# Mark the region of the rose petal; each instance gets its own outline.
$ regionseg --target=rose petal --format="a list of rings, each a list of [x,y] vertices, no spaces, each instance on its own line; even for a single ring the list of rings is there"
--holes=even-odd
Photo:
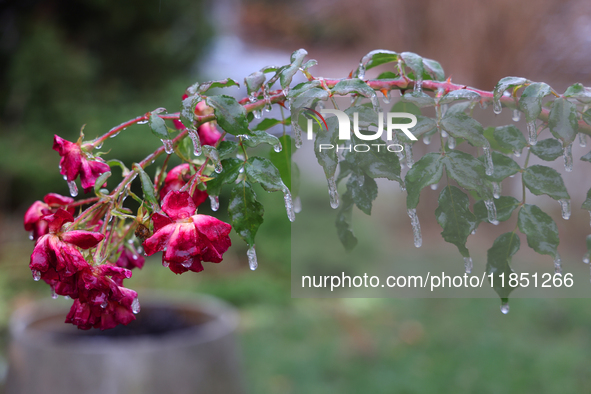
[[[83,249],[88,249],[97,245],[101,241],[106,237],[100,233],[81,230],[74,230],[72,231],[68,231],[62,234],[61,237],[63,241],[73,244]]]
[[[185,192],[172,191],[166,195],[162,203],[162,210],[174,221],[188,218],[194,214],[196,210],[196,207],[189,193]]]

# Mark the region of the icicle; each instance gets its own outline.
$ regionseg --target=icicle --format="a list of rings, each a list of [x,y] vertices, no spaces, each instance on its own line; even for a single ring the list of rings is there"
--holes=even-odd
[[[220,160],[218,151],[214,149],[209,149],[211,150],[206,151],[207,156],[210,158],[213,163],[215,167],[214,171],[219,174],[223,171],[223,168]]]
[[[282,146],[280,142],[279,142],[273,146],[274,151],[278,153],[282,151]]]
[[[405,155],[406,159],[406,164],[410,170],[412,167],[414,163],[412,151],[412,145],[408,143],[405,143],[404,146]]]
[[[472,272],[473,266],[473,262],[471,257],[464,257],[463,259],[464,261],[465,271],[468,275],[469,274]]]
[[[272,105],[270,101],[270,98],[266,89],[263,89],[263,94],[265,102],[265,106],[264,108],[266,112],[271,112],[272,108]]]
[[[568,172],[572,172],[573,168],[572,143],[563,148],[565,170]]]
[[[519,122],[519,121],[521,117],[521,113],[518,109],[514,109],[513,112],[512,120],[515,122]]]
[[[503,314],[508,314],[510,310],[510,308],[508,304],[508,302],[503,302],[500,308],[500,309]]]
[[[201,145],[199,136],[197,131],[195,130],[191,130],[191,128],[188,132],[189,136],[191,139],[193,144],[194,150],[194,155],[199,157],[202,153],[202,147]]]
[[[591,211],[589,211],[590,215],[591,217]],[[591,219],[590,221],[590,227],[591,225]]]
[[[448,104],[444,104],[440,106],[441,108],[441,114],[443,117],[446,113],[449,107],[449,105]]]
[[[131,306],[133,314],[137,314],[141,311],[141,307],[139,301],[139,300],[136,296],[133,301]]]
[[[404,168],[403,166],[402,160],[404,159],[405,155],[404,151],[403,153],[404,148],[403,150],[399,151],[396,152],[398,158],[401,164],[401,169]],[[392,141],[394,145],[401,145],[398,139],[398,137],[396,133],[394,131]]]
[[[582,261],[586,264],[589,264],[591,259],[591,253],[589,252],[587,252],[584,256]]]
[[[330,199],[330,204],[333,209],[337,209],[339,205],[339,197],[337,189],[336,182],[334,176],[331,177],[327,179]]]
[[[416,209],[408,209],[407,212],[408,215],[411,220],[411,225],[413,230],[414,242],[415,247],[419,248],[422,244],[422,238],[419,220],[416,211]]]
[[[501,99],[493,99],[493,112],[498,115],[499,114],[502,112],[502,106],[500,100]]]
[[[582,147],[586,147],[587,145],[587,138],[585,134],[581,133],[579,133],[579,145]]]
[[[101,149],[103,145],[104,141],[102,141],[97,145],[94,147],[97,149]],[[60,168],[61,170],[61,165]]]
[[[29,240],[34,240],[34,231],[30,231],[29,234]]]
[[[389,104],[390,102],[391,97],[390,96],[390,91],[386,89],[385,94],[382,90],[383,96],[383,100],[384,104]]]
[[[479,104],[480,108],[484,110],[485,109],[488,107],[488,102],[483,100],[478,102],[480,103]]]
[[[497,216],[496,207],[493,200],[489,199],[490,200],[484,200],[485,205],[487,209],[488,216],[488,220],[491,224],[496,225],[500,224],[499,223],[498,219],[497,221]]]
[[[168,268],[170,264],[169,263],[168,261],[163,261],[162,263],[163,267]]]
[[[532,147],[533,146],[537,144],[537,133],[535,121],[529,121],[531,122],[527,122],[527,127],[529,139],[529,143]]]
[[[477,231],[477,228],[474,228],[471,232],[472,235],[475,235]]]
[[[499,199],[501,194],[501,184],[496,182],[492,182],[493,190],[493,196],[495,199]]]
[[[422,78],[418,77],[417,78],[414,84],[413,88],[413,92],[417,92],[418,93],[422,92],[422,85],[423,81]]]
[[[423,137],[423,140],[422,140],[425,145],[429,145],[431,142],[431,137],[430,135],[428,136]]]
[[[286,87],[282,90],[282,95],[283,93],[284,97],[287,97],[289,93],[290,89],[290,87],[288,86]]]
[[[302,209],[302,207],[301,200],[299,196],[295,196],[297,197],[294,200],[294,212],[296,213],[300,213]]]
[[[78,194],[78,190],[75,181],[68,181],[68,185],[70,194],[72,197],[76,197]]]
[[[256,110],[253,110],[253,114],[256,119],[261,119],[262,117],[262,110],[258,109],[254,109]]]
[[[147,118],[146,120],[138,121],[137,124],[140,125],[147,124],[148,122]]]
[[[438,184],[436,183],[430,185],[431,190],[437,190],[438,186]]]
[[[450,135],[447,139],[448,148],[450,149],[454,149],[456,145],[456,141],[454,137]]]
[[[303,142],[302,139],[302,131],[297,122],[293,122],[292,124],[292,128],[294,133],[296,149],[301,147]]]
[[[56,292],[54,287],[52,286],[50,286],[51,297],[52,299],[56,299],[58,298],[58,294]]]
[[[555,256],[554,263],[554,270],[555,274],[563,275],[562,274],[562,263],[560,255],[559,255],[557,251]]]
[[[210,202],[211,206],[211,210],[215,212],[216,211],[219,209],[219,196],[217,196],[209,195]]]
[[[250,269],[254,271],[255,270],[257,269],[258,265],[257,257],[255,247],[255,245],[253,245],[248,249],[247,254]]]
[[[257,100],[257,96],[258,96],[257,92],[252,92],[251,94],[250,92],[249,99],[250,103],[255,103]]]
[[[569,199],[560,199],[558,201],[561,207],[562,214],[562,218],[565,220],[569,219],[571,215],[571,204]]]
[[[406,191],[406,187],[404,182],[400,182],[399,184],[401,192],[405,192]]]
[[[32,270],[32,274],[34,281],[39,281],[41,278],[41,272],[37,270]]]
[[[378,98],[376,94],[375,94],[370,97],[370,100],[374,111],[378,113],[381,118],[382,114],[380,112],[381,107],[380,106]]]
[[[290,221],[293,222],[295,221],[295,217],[294,206],[292,199],[291,193],[287,187],[285,187],[284,191],[283,189],[285,206],[287,213],[287,215]]]
[[[486,160],[485,161],[485,172],[487,176],[491,176],[493,174],[494,170],[492,158],[491,150],[489,146],[482,146],[485,156]]]
[[[162,139],[161,140],[165,148],[165,152],[168,154],[172,154],[174,150],[173,149],[173,145],[172,140]]]
[[[514,157],[518,158],[519,157],[521,156],[521,152],[516,150],[516,151],[513,152]]]
[[[365,65],[362,63],[360,63],[358,71],[358,78],[363,80],[365,77],[365,71],[366,73]],[[363,62],[363,59],[362,60]]]

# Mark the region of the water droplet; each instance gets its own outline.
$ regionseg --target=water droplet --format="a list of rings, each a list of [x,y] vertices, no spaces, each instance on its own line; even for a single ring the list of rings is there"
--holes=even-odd
[[[521,152],[516,150],[516,151],[513,152],[514,157],[518,158],[519,157],[521,156]]]
[[[380,114],[380,109],[381,109],[377,95],[375,93],[370,97],[370,101],[373,107],[373,110],[379,114],[379,116],[382,116],[381,112]]]
[[[492,158],[491,150],[489,146],[483,146],[483,151],[485,155],[485,172],[487,176],[491,176],[493,174],[494,170]]]
[[[252,92],[251,94],[250,92],[249,99],[250,103],[253,103],[257,101],[258,93],[256,92]]]
[[[72,197],[76,197],[78,194],[78,190],[75,181],[69,181],[68,184],[70,194]]]
[[[447,144],[449,149],[454,149],[456,145],[456,141],[454,137],[450,135],[447,139]]]
[[[282,147],[281,143],[276,143],[278,144],[275,144],[273,148],[274,150],[274,151],[278,153],[282,151]]]
[[[101,149],[103,145],[103,142],[105,141],[102,141],[98,143],[95,147],[97,149]]]
[[[108,305],[108,301],[104,300],[106,301],[103,301],[100,305],[100,306],[102,309],[106,309]]]
[[[488,215],[488,220],[491,224],[496,225],[500,224],[499,223],[498,219],[497,221],[497,216],[496,207],[493,200],[489,199],[490,200],[484,200]]]
[[[162,139],[161,140],[165,149],[165,152],[168,154],[172,154],[174,150],[172,140],[168,140]]]
[[[215,196],[209,195],[210,202],[211,206],[211,210],[215,212],[216,211],[219,209],[219,196]]]
[[[488,102],[483,99],[482,101],[479,101],[479,104],[480,108],[484,110],[485,109],[488,107]]]
[[[118,136],[121,132],[121,131],[125,130],[125,128],[121,130],[120,130],[113,134],[108,137],[110,138],[114,138]]]
[[[560,199],[558,201],[561,207],[562,214],[562,218],[565,220],[569,219],[571,215],[571,204],[569,199]]]
[[[142,121],[138,121],[137,124],[141,125],[149,123],[148,122],[148,120],[140,120]]]
[[[586,264],[589,264],[591,259],[591,253],[589,252],[587,252],[584,256],[582,261]]]
[[[493,190],[493,196],[495,199],[499,199],[501,194],[501,184],[496,182],[492,182]]]
[[[414,242],[415,247],[419,248],[422,244],[422,237],[420,225],[418,217],[416,211],[416,209],[408,209],[407,212],[408,215],[411,220],[411,225],[413,230]]]
[[[441,134],[442,138],[446,138],[448,137],[448,133],[444,130],[441,130]]]
[[[339,197],[336,184],[335,177],[333,176],[327,179],[328,184],[328,188],[330,199],[330,204],[333,209],[337,209],[339,206]]]
[[[582,147],[586,147],[587,145],[587,136],[585,134],[581,133],[579,133],[579,145]]]
[[[431,136],[429,135],[422,138],[424,139],[422,140],[425,145],[429,145],[431,142]]]
[[[477,228],[474,228],[471,232],[472,235],[475,235],[477,231]]]
[[[500,100],[501,99],[493,99],[493,112],[498,115],[499,114],[502,112],[502,106]]]
[[[257,257],[255,247],[255,245],[253,245],[248,249],[247,254],[250,269],[254,271],[255,270],[257,269],[258,265]]]
[[[565,171],[570,172],[572,172],[573,168],[572,144],[568,144],[563,150]]]
[[[32,270],[32,274],[34,281],[39,281],[41,278],[41,272],[37,270]]]
[[[399,184],[401,192],[405,192],[406,190],[405,184],[404,182],[400,182]]]
[[[244,166],[241,166],[239,169],[239,173],[244,173]]]
[[[556,274],[562,275],[562,263],[560,255],[559,256],[558,251],[555,256],[554,263],[554,270],[555,274]]]
[[[54,299],[58,299],[58,294],[56,292],[54,287],[52,286],[50,286],[51,298]]]
[[[537,144],[537,134],[536,125],[535,121],[531,121],[527,122],[527,126],[529,141],[529,145],[533,146]]]
[[[293,203],[291,194],[288,188],[287,187],[283,190],[284,196],[285,208],[286,208],[288,219],[289,217],[290,222],[294,222],[295,220],[294,204]]]
[[[170,264],[168,261],[162,261],[162,263],[163,267],[168,268]]]
[[[30,231],[29,234],[29,240],[34,240],[34,231]]]
[[[472,272],[473,266],[473,261],[471,257],[464,257],[463,259],[464,261],[465,271],[468,275],[469,274]]]
[[[412,167],[414,163],[412,151],[412,145],[408,143],[405,143],[404,146],[405,155],[406,159],[406,164],[410,170]]]
[[[514,109],[513,112],[512,120],[515,122],[517,122],[519,121],[521,117],[521,113],[518,109]]]
[[[192,141],[194,149],[194,152],[193,152],[195,156],[200,156],[202,153],[202,147],[201,145],[199,136],[197,131],[193,129],[188,130],[188,134]]]
[[[437,190],[438,186],[438,184],[436,183],[430,185],[431,190]]]
[[[302,205],[301,200],[299,196],[297,196],[294,200],[294,212],[296,213],[300,213],[302,209]]]
[[[255,109],[253,112],[254,117],[257,119],[261,119],[263,114],[262,115],[262,110],[258,109]]]
[[[503,302],[500,308],[500,309],[503,314],[508,314],[510,310],[510,308],[508,304],[508,302]]]
[[[187,260],[185,262],[184,260],[181,264],[184,268],[188,268],[191,267],[192,263],[192,261],[191,260]]]
[[[413,92],[417,92],[418,93],[422,92],[422,85],[423,81],[422,78],[417,78],[414,84],[413,88]]]
[[[133,301],[131,307],[133,314],[137,314],[141,311],[141,307],[139,301],[140,300],[136,297]]]
[[[391,99],[390,95],[390,91],[388,90],[384,91],[386,92],[382,91],[383,95],[383,100],[384,104],[389,104]]]

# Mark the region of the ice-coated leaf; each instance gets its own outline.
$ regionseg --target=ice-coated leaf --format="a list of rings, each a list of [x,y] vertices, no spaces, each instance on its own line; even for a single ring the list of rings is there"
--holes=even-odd
[[[460,253],[465,257],[470,257],[469,252],[465,245],[468,237],[477,224],[476,216],[470,211],[469,206],[470,205],[468,196],[455,186],[448,185],[444,187],[439,196],[437,209],[435,211],[437,221],[443,230],[441,234],[446,242],[452,243],[457,246]]]
[[[252,93],[256,92],[261,88],[264,83],[266,79],[265,74],[261,71],[257,71],[244,78],[245,84],[247,89],[247,93],[250,95]]]
[[[413,209],[417,207],[421,190],[429,185],[438,183],[441,178],[443,171],[443,163],[442,156],[437,153],[428,153],[418,160],[407,173],[405,177],[405,183],[407,191],[407,209]]]
[[[445,81],[445,74],[443,69],[439,62],[431,59],[423,58],[424,73],[428,74],[433,80],[441,81]]]
[[[524,113],[526,117],[527,122],[535,121],[541,113],[542,107],[542,99],[546,96],[551,93],[552,90],[550,86],[545,83],[532,83],[524,89],[519,100],[519,106]]]
[[[493,127],[488,127],[484,129],[483,134],[484,136],[488,141],[490,145],[491,150],[503,153],[504,154],[511,154],[515,152],[511,149],[505,148],[501,146],[494,136],[495,128]]]
[[[557,98],[554,102],[549,114],[548,125],[551,132],[554,136],[562,141],[564,146],[571,144],[574,141],[578,128],[576,105],[565,99],[561,98]]]
[[[518,236],[515,232],[509,232],[500,235],[494,242],[492,247],[487,252],[487,261],[486,270],[487,276],[493,274],[493,279],[492,284],[495,291],[501,299],[507,299],[512,291],[516,288],[509,285],[509,275],[514,272],[511,267],[511,258],[520,249],[520,240]]]
[[[223,80],[211,81],[205,82],[200,84],[197,90],[198,90],[199,93],[204,93],[213,88],[222,88],[231,87],[233,86],[240,87],[239,83],[230,78],[228,78]]]
[[[402,96],[402,100],[415,105],[420,108],[424,107],[433,106],[435,105],[435,101],[432,97],[421,91],[415,91],[411,92],[407,92]]]
[[[550,167],[539,165],[534,165],[527,167],[523,173],[523,182],[532,193],[536,195],[540,195],[545,194],[556,200],[565,199],[570,199],[570,198],[561,176],[557,171]]]
[[[462,102],[455,104],[451,104],[446,112],[446,115],[450,116],[453,114],[459,113],[463,113],[473,105],[473,103],[469,102]]]
[[[295,143],[289,135],[285,135],[285,136],[278,137],[282,147],[281,152],[271,151],[269,157],[277,169],[278,169],[284,184],[288,186],[293,196],[297,196],[299,191],[299,186],[300,182],[299,177],[299,169],[296,163],[292,163],[292,156],[295,151]]]
[[[352,200],[359,209],[367,215],[371,215],[372,202],[377,197],[378,191],[378,187],[374,179],[362,173],[353,172],[347,182],[347,189],[350,191]]]
[[[492,190],[490,185],[485,179],[485,168],[482,163],[471,155],[457,150],[446,152],[446,156],[442,160],[448,172],[448,176],[457,181],[460,186],[468,190],[476,191],[481,198],[488,200],[492,198]]]
[[[287,97],[290,98],[294,98],[313,88],[317,88],[321,86],[321,82],[318,80],[314,80],[312,81],[308,81],[300,83],[294,87],[290,89]]]
[[[563,151],[562,144],[557,140],[553,138],[538,141],[536,145],[530,147],[530,151],[535,155],[541,159],[545,161],[554,161],[559,157],[563,155]]]
[[[224,159],[230,155],[237,149],[239,145],[237,142],[233,141],[221,141],[218,146],[217,149],[220,159]]]
[[[585,104],[591,104],[591,89],[585,87],[579,83],[575,83],[567,88],[564,94],[564,97],[572,97]]]
[[[454,90],[448,93],[439,100],[439,104],[446,104],[451,103],[457,100],[463,100],[476,101],[481,99],[481,95],[476,92],[471,90],[462,89]]]
[[[237,184],[231,192],[228,211],[232,227],[236,232],[249,246],[253,246],[255,241],[255,237],[260,225],[263,223],[263,217],[264,209],[261,203],[256,200],[256,196],[251,186],[248,182],[244,181]]]
[[[293,100],[291,108],[292,108],[292,122],[296,122],[297,118],[293,115],[297,115],[297,111],[305,107],[313,107],[316,102],[320,100],[324,101],[329,98],[329,94],[326,90],[319,88],[310,88],[300,94]]]
[[[500,182],[506,178],[519,172],[521,168],[513,159],[507,156],[497,152],[492,152],[493,170],[493,174],[487,178],[496,182]],[[487,158],[483,155],[477,158],[482,162],[485,163]]]
[[[224,95],[219,95],[217,96],[210,96],[206,98],[207,104],[214,109],[214,113],[218,124],[223,130],[232,135],[252,135],[248,127],[248,122],[245,109],[232,97]]]
[[[223,170],[212,179],[207,182],[207,191],[209,195],[215,196],[219,196],[223,185],[226,184],[234,183],[237,179],[240,172],[240,168],[244,165],[244,162],[238,159],[234,158],[229,158],[221,161],[222,166]]]
[[[151,113],[149,119],[148,123],[151,131],[155,135],[160,139],[169,139],[169,135],[168,128],[165,123],[164,119],[163,119],[155,113]]]
[[[422,57],[414,53],[410,52],[402,52],[400,56],[406,67],[412,71],[416,79],[421,79],[424,72],[423,59]]]
[[[102,188],[106,181],[112,174],[109,170],[99,176],[96,180],[95,182],[94,189],[95,194],[99,195],[99,190]]]
[[[591,188],[587,193],[585,201],[583,203],[581,208],[583,209],[591,212]]]
[[[357,113],[358,123],[359,128],[366,128],[372,125],[377,127],[379,121],[378,112],[374,111],[372,107],[365,104],[361,105],[353,106],[348,108],[344,111],[349,117],[352,121],[354,118],[354,113]],[[382,116],[384,115],[380,114]]]
[[[368,53],[364,58],[369,57],[369,61],[365,64],[365,69],[368,70],[377,66],[388,63],[393,62],[397,62],[399,55],[395,52],[387,50],[375,50]]]
[[[267,192],[284,191],[286,187],[281,178],[279,171],[270,160],[262,157],[250,157],[245,164],[245,172],[248,178],[252,182],[259,183]]]
[[[277,119],[271,118],[265,118],[258,124],[253,128],[252,127],[252,131],[257,131],[255,130],[261,131],[265,131],[277,125],[282,123],[282,121]]]
[[[335,222],[337,229],[337,234],[346,251],[351,251],[356,246],[358,241],[353,232],[351,223],[352,221],[352,209],[354,205],[350,191],[347,191],[342,197],[342,201]]]
[[[289,86],[291,82],[293,77],[299,70],[302,65],[304,58],[308,54],[306,50],[302,49],[298,49],[292,53],[290,60],[291,64],[280,71],[280,83],[283,89]]]
[[[462,138],[469,142],[471,145],[479,147],[484,146],[489,146],[488,140],[483,136],[483,128],[479,122],[464,113],[456,113],[444,117],[441,122],[442,128],[455,138]]]
[[[540,254],[546,254],[555,257],[559,241],[558,230],[556,224],[552,218],[535,205],[525,204],[520,210],[518,216],[518,226],[521,232],[526,235],[528,244],[535,251]]]
[[[591,109],[587,109],[582,115],[583,120],[588,124],[591,125]]]
[[[338,162],[336,147],[338,144],[338,122],[337,117],[333,116],[326,119],[328,128],[326,131],[323,127],[316,135],[314,146],[315,154],[318,162],[323,168],[327,179],[334,176]],[[332,145],[335,149],[320,149],[321,145]]]
[[[527,144],[526,140],[521,131],[512,125],[497,127],[494,130],[494,137],[499,144],[502,148],[509,149],[514,152],[521,152]]]
[[[505,90],[519,86],[529,82],[527,79],[519,77],[505,77],[500,80],[495,87],[493,92],[493,96],[494,100],[499,100],[503,94]]]
[[[520,205],[520,201],[515,198],[511,196],[502,196],[498,199],[495,199],[494,202],[496,208],[497,216],[497,220],[501,222],[510,219],[511,216],[514,210]],[[480,222],[488,222],[488,211],[484,202],[484,200],[478,200],[474,205],[474,212],[476,219]]]
[[[372,178],[385,178],[394,181],[401,182],[400,174],[401,168],[398,157],[397,155],[387,151],[384,145],[379,150],[375,149],[372,149],[367,152],[353,153],[348,153],[346,156],[346,161],[350,163],[351,167],[356,167],[358,168],[367,175]],[[362,143],[358,140],[354,139],[354,143]]]
[[[264,131],[258,130],[252,130],[250,135],[243,139],[243,143],[248,147],[255,147],[261,144],[265,143],[270,145],[275,146],[280,143],[277,137]]]
[[[155,196],[155,191],[154,186],[151,179],[147,173],[140,167],[136,166],[139,170],[140,179],[143,193],[143,197],[145,201],[149,202],[153,206],[158,206],[158,202]]]
[[[194,129],[194,124],[195,108],[198,103],[202,101],[202,97],[198,94],[194,94],[184,99],[181,104],[180,115],[180,119],[184,126],[190,129]]]
[[[375,91],[365,82],[358,78],[352,78],[339,81],[331,90],[332,94],[342,95],[346,95],[352,93],[356,93],[362,96],[370,99],[376,97]]]

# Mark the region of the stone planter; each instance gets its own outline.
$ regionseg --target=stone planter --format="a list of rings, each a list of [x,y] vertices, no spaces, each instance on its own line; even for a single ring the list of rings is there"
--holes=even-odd
[[[69,307],[68,303],[49,300],[32,304],[18,310],[13,316],[10,327],[11,340],[9,354],[9,368],[7,380],[7,394],[183,394],[214,393],[232,394],[244,392],[234,335],[238,320],[236,312],[226,304],[210,297],[170,298],[160,297],[142,298],[142,309],[136,320],[128,325],[102,332],[98,330],[83,331],[63,323]]]

